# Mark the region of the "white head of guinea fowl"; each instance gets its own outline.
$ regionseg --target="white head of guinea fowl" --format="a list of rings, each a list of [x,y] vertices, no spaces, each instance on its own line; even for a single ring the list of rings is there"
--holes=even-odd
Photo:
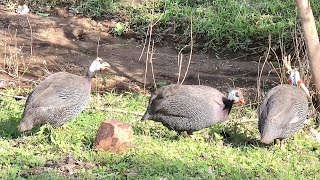
[[[89,68],[88,75],[89,78],[92,78],[94,75],[96,71],[101,71],[106,69],[110,67],[110,65],[106,62],[104,62],[101,58],[97,57],[91,64]]]
[[[300,84],[304,81],[301,80],[300,74],[297,70],[293,70],[290,74],[289,79],[289,84],[296,86],[302,85]]]
[[[300,74],[297,69],[294,69],[290,74],[288,82],[289,82],[289,84],[296,86],[298,86],[307,94],[308,98],[311,98],[310,93],[308,89],[305,85],[303,81],[300,76]]]
[[[228,95],[228,99],[232,101],[236,104],[245,104],[245,102],[240,90],[231,90]]]

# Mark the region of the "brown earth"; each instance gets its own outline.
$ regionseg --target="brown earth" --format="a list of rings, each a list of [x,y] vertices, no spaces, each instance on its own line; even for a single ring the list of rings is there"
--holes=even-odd
[[[30,14],[28,16],[0,10],[0,52],[1,60],[0,67],[1,69],[0,80],[12,81],[17,80],[11,77],[18,74],[16,70],[18,68],[20,81],[15,83],[20,86],[25,86],[29,84],[28,80],[36,81],[45,77],[54,72],[61,71],[66,71],[78,74],[85,74],[86,70],[90,63],[97,55],[97,44],[99,40],[99,56],[110,64],[112,68],[107,74],[107,85],[99,85],[100,89],[108,91],[112,89],[123,90],[140,91],[143,87],[146,61],[147,57],[147,46],[143,52],[143,42],[136,39],[136,34],[131,32],[124,35],[124,37],[116,37],[111,35],[111,30],[115,23],[107,20],[99,21],[95,21],[88,18],[75,17],[69,14],[64,14],[54,17],[42,17]],[[193,52],[189,71],[183,84],[200,84],[212,86],[222,90],[235,86],[252,90],[256,89],[259,56],[254,56],[238,53],[221,54],[217,53],[206,54],[198,52]],[[161,45],[156,45],[153,56],[153,63],[155,82],[160,84],[167,83],[176,83],[178,75],[178,51],[173,47]],[[269,84],[274,81],[277,81],[270,67],[266,67],[262,79]],[[181,80],[183,76],[189,60],[189,53],[183,54]],[[153,83],[152,75],[150,65],[148,62],[147,87]],[[32,29],[32,46],[31,43],[31,31],[28,22],[28,18]]]

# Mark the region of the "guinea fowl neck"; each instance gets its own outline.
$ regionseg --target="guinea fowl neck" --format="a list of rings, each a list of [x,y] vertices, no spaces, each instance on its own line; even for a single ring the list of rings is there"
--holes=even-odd
[[[90,82],[92,78],[93,78],[95,74],[96,73],[89,70],[87,73],[86,77]]]
[[[225,105],[224,110],[227,110],[228,111],[228,115],[229,114],[234,103],[234,100],[230,100],[224,97],[223,96],[223,100],[222,98],[224,105]]]

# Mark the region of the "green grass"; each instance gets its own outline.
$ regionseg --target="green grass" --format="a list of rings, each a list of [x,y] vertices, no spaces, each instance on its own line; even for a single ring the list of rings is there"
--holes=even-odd
[[[72,0],[57,0],[49,2],[45,0],[29,1],[29,3],[35,11],[45,9],[40,7],[54,7],[69,4],[72,8],[77,10],[81,14],[91,17],[115,17],[127,25],[126,29],[130,28],[139,32],[143,40],[150,22],[159,20],[158,24],[154,27],[154,34],[158,42],[162,42],[166,36],[164,32],[168,27],[174,27],[175,30],[169,40],[174,40],[180,45],[188,44],[190,40],[190,16],[193,20],[193,33],[196,40],[195,47],[207,50],[215,49],[220,50],[225,47],[231,50],[254,50],[258,50],[262,47],[268,46],[268,36],[271,35],[274,48],[278,48],[282,39],[286,47],[292,47],[292,41],[293,35],[297,28],[296,26],[299,22],[295,1],[271,0],[263,0],[259,1],[253,0],[195,0],[155,0],[153,5],[152,0],[146,0],[144,4],[132,5],[130,0],[84,0],[80,1]],[[311,0],[313,11],[318,27],[320,27],[320,10],[320,1],[316,0]]]
[[[139,122],[139,117],[129,114],[123,114],[112,112],[104,112],[93,110],[86,110],[76,118],[66,124],[65,128],[53,129],[47,125],[36,129],[29,133],[21,134],[17,132],[17,127],[23,108],[24,102],[15,100],[11,98],[0,97],[0,179],[41,179],[45,178],[56,179],[125,179],[129,171],[135,171],[137,176],[128,176],[129,179],[235,179],[320,179],[320,145],[308,139],[302,132],[297,134],[294,139],[288,140],[285,150],[281,150],[277,145],[269,147],[260,146],[256,141],[258,138],[257,123],[238,123],[242,120],[251,119],[257,119],[255,110],[249,107],[244,108],[240,107],[233,109],[229,122],[217,125],[196,133],[196,138],[177,136],[175,132],[168,130],[159,123],[151,122]],[[93,144],[96,132],[101,122],[108,119],[114,119],[132,124],[134,131],[134,146],[130,151],[120,154],[113,154],[95,150]],[[127,93],[120,95],[109,93],[98,100],[94,95],[93,102],[94,106],[106,106],[117,109],[143,112],[148,98],[142,95]],[[73,156],[76,160],[94,164],[93,168],[80,166],[77,171],[64,177],[64,171],[58,166],[48,166],[48,161],[55,162],[61,162],[69,155]],[[223,132],[229,136],[224,138]]]

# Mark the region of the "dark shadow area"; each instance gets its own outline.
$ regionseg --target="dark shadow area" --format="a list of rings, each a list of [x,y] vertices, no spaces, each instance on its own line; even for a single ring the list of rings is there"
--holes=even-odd
[[[16,139],[22,136],[32,136],[38,132],[39,132],[41,126],[37,126],[35,127],[30,131],[28,131],[21,133],[18,131],[18,126],[20,122],[21,118],[17,118],[13,117],[8,120],[9,121],[1,122],[0,123],[0,137],[7,139]]]
[[[223,143],[229,146],[234,147],[252,146],[261,147],[263,146],[258,139],[254,138],[255,134],[255,133],[247,129],[244,130],[244,132],[241,132],[240,128],[236,126],[224,126],[221,128],[210,128],[209,132],[209,136],[214,137],[214,133],[215,133],[219,134],[222,138]]]
[[[0,108],[7,109],[3,111],[7,111],[12,113],[8,115],[7,114],[3,117],[0,118],[0,137],[6,139],[16,139],[22,136],[31,136],[39,132],[41,126],[37,126],[35,127],[30,131],[28,131],[21,133],[18,130],[18,126],[20,123],[22,119],[22,115],[21,113],[16,111],[16,107],[14,106],[20,106],[14,101],[23,101],[24,103],[24,100],[8,97],[4,98],[0,98]],[[23,111],[23,109],[25,107],[21,107]]]
[[[15,139],[21,136],[21,133],[18,131],[17,126],[18,128],[20,118],[11,117],[8,121],[2,122],[1,120],[0,125],[0,137],[8,139]]]
[[[131,169],[138,169],[138,173],[137,176],[131,178],[145,178],[144,175],[148,175],[149,178],[160,178],[158,177],[164,178],[175,177],[181,179],[188,179],[192,178],[199,179],[235,179],[239,178],[244,179],[253,179],[257,177],[257,172],[261,176],[265,176],[268,172],[258,172],[255,169],[250,169],[242,166],[233,162],[217,160],[213,163],[208,161],[195,161],[192,163],[183,161],[179,158],[174,158],[170,159],[163,157],[154,150],[152,158],[144,159],[137,159],[136,161],[132,162],[130,157],[125,157],[118,161],[118,163],[127,162]],[[128,178],[127,173],[121,175]],[[114,162],[116,166],[117,162]],[[141,175],[138,174],[141,172]]]

